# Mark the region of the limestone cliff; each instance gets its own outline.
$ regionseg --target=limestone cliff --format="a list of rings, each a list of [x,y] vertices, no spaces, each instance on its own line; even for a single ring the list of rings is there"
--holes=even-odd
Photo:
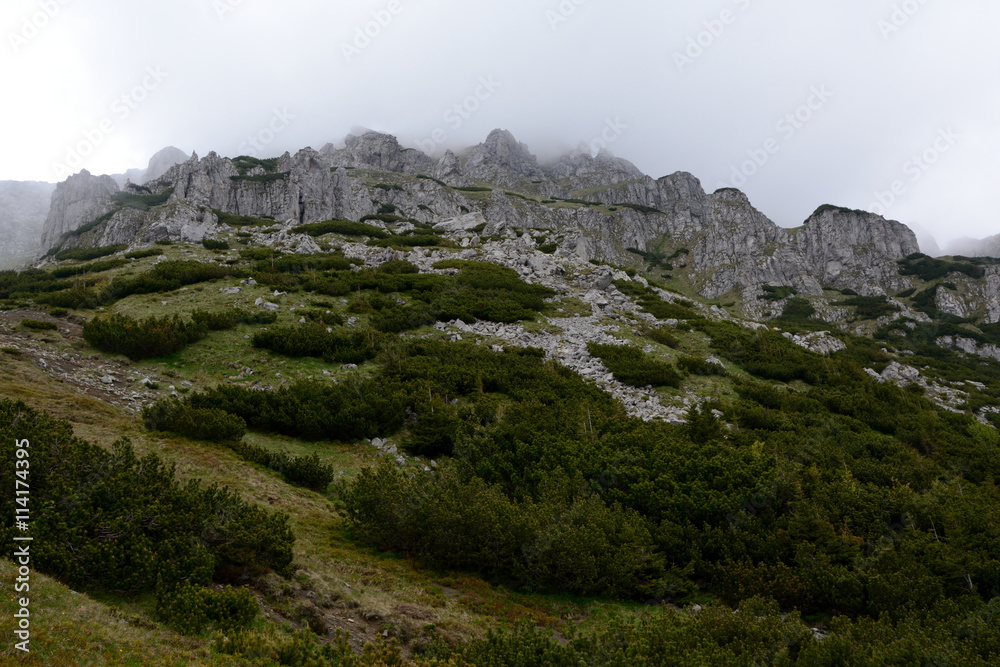
[[[195,241],[215,231],[215,210],[292,225],[331,219],[357,220],[391,211],[397,219],[436,224],[475,213],[487,224],[483,234],[498,236],[521,234],[525,230],[546,230],[556,256],[646,268],[640,256],[655,257],[707,299],[736,294],[747,304],[744,315],[764,315],[755,304],[763,285],[790,286],[802,294],[821,295],[824,288],[850,289],[867,296],[894,293],[910,286],[910,280],[898,273],[897,261],[919,250],[914,234],[904,226],[869,213],[823,206],[797,230],[779,228],[734,188],[707,194],[696,177],[682,171],[656,180],[644,175],[632,163],[606,154],[573,153],[545,166],[507,130],[496,130],[461,157],[449,151],[437,162],[417,150],[402,148],[393,136],[372,131],[347,138],[344,148],[305,149],[270,160],[230,159],[211,153],[201,159],[195,155],[160,176],[153,190],[171,195],[165,205],[150,211],[120,210],[98,228],[71,240],[73,244],[106,244],[172,238]],[[113,210],[114,182],[82,172],[59,186],[45,231],[46,250],[64,233]]]
[[[58,244],[63,234],[74,230],[112,211],[115,207],[113,196],[119,192],[119,187],[111,176],[93,176],[86,169],[57,185],[52,197],[50,208],[42,229],[40,249],[43,253]]]

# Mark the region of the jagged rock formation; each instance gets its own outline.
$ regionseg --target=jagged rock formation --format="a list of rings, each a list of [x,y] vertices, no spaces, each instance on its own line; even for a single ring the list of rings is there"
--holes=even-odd
[[[415,149],[401,147],[394,136],[376,132],[367,132],[360,136],[349,136],[346,140],[346,148],[336,149],[329,143],[320,150],[320,154],[327,158],[332,167],[345,167],[411,174],[431,174],[435,168],[435,162],[424,154]]]
[[[43,226],[40,245],[40,251],[46,252],[59,242],[63,234],[74,230],[114,210],[113,196],[119,192],[119,187],[111,176],[93,176],[85,169],[58,185],[52,196],[50,210]]]
[[[711,299],[734,293],[745,303],[744,316],[764,317],[758,298],[763,285],[787,285],[803,294],[820,295],[824,288],[851,289],[863,295],[880,295],[906,289],[912,282],[899,274],[896,261],[919,250],[914,234],[904,226],[872,214],[823,206],[797,231],[780,228],[752,206],[744,194],[732,188],[706,194],[697,178],[683,171],[656,180],[642,174],[634,165],[603,152],[595,156],[578,151],[545,167],[506,130],[496,130],[463,157],[448,152],[437,162],[417,150],[404,148],[390,135],[374,132],[348,137],[344,148],[305,149],[263,164],[236,162],[213,153],[200,160],[196,155],[166,171],[155,183],[158,193],[173,188],[168,205],[157,211],[119,211],[100,229],[72,241],[76,244],[123,242],[167,236],[195,240],[214,233],[215,216],[210,210],[298,224],[333,219],[358,220],[393,210],[396,217],[433,225],[475,213],[486,225],[484,236],[504,236],[530,229],[546,231],[558,257],[645,268],[641,253],[657,255],[700,294]],[[46,250],[65,232],[110,211],[109,200],[114,191],[82,173],[66,182],[46,226]],[[471,182],[487,187],[467,188]]]
[[[584,152],[578,151],[558,159],[556,163],[544,169],[547,178],[558,183],[568,191],[582,190],[626,181],[644,179],[644,174],[629,161],[615,157],[603,149],[596,157]]]
[[[39,182],[2,181],[0,185],[0,264],[7,258],[16,263],[18,257],[23,261],[35,253],[38,248],[43,225],[49,210],[51,197],[56,188],[55,184]],[[0,268],[12,268],[7,265]]]
[[[526,181],[545,180],[545,175],[539,167],[537,159],[524,144],[518,142],[509,131],[497,129],[491,132],[485,141],[472,149],[463,164],[464,175],[468,178],[512,189],[518,188]]]

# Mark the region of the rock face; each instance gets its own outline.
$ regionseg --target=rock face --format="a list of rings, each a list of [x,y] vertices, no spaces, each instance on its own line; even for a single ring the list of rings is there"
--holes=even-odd
[[[173,166],[155,182],[155,189],[174,188],[168,204],[160,212],[119,211],[104,228],[72,243],[127,242],[129,238],[157,238],[162,235],[195,240],[214,232],[214,209],[228,213],[275,220],[288,234],[294,225],[330,219],[358,220],[390,211],[400,219],[433,225],[461,219],[463,228],[483,227],[484,236],[523,234],[526,229],[545,230],[556,256],[645,268],[640,253],[657,255],[700,294],[710,299],[739,293],[747,316],[760,316],[757,298],[763,285],[790,286],[802,294],[821,295],[823,288],[852,289],[863,295],[894,293],[910,286],[910,280],[899,275],[896,261],[919,250],[914,234],[903,225],[865,212],[823,206],[798,230],[781,229],[753,206],[742,192],[730,188],[707,194],[696,177],[682,171],[656,180],[642,174],[634,165],[604,152],[594,156],[580,150],[544,166],[506,130],[496,130],[462,157],[449,151],[437,162],[418,151],[401,147],[393,136],[372,131],[348,137],[344,148],[304,149],[250,170],[214,153]],[[84,172],[60,185],[46,229],[46,249],[64,233],[111,210],[110,198],[117,188],[110,179],[101,180]],[[493,191],[459,189],[473,183],[489,183]],[[412,229],[413,222],[404,222],[394,230]],[[995,307],[1000,317],[1000,294]]]
[[[15,258],[27,259],[37,251],[44,223],[48,213],[52,195],[56,188],[55,184],[40,182],[2,181],[0,185],[0,269],[13,267],[2,265],[6,257],[13,262],[17,262]]]
[[[336,149],[331,145],[324,146],[320,153],[329,160],[332,167],[347,167],[417,175],[434,173],[435,165],[433,160],[416,149],[401,147],[394,136],[376,132],[368,132],[358,136],[349,136],[346,140],[346,148]]]
[[[464,175],[469,178],[512,189],[521,186],[525,181],[544,180],[546,176],[539,167],[536,157],[531,154],[527,146],[518,142],[509,131],[497,129],[491,132],[485,142],[472,149],[463,165]]]
[[[52,197],[50,210],[43,226],[40,245],[41,252],[46,252],[56,244],[64,233],[74,230],[112,211],[115,207],[112,198],[119,191],[119,187],[111,176],[92,176],[86,169],[57,185]]]
[[[615,157],[603,150],[596,156],[592,156],[588,153],[578,152],[559,158],[556,163],[544,169],[546,176],[571,191],[584,189],[644,178],[644,174],[629,161]]]
[[[899,276],[895,261],[920,251],[915,234],[906,226],[870,213],[830,207],[824,207],[809,219],[797,238],[798,248],[807,266],[822,284],[837,288],[852,288],[864,296],[881,295],[888,291],[897,291],[909,286],[909,281]]]

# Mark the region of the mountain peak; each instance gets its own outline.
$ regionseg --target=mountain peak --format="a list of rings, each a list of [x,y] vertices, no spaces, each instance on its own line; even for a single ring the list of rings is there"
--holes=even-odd
[[[525,144],[518,142],[511,132],[505,129],[494,129],[487,137],[485,141],[472,149],[467,158],[464,165],[466,176],[473,179],[483,181],[510,188],[518,187],[526,180],[545,180],[545,175],[539,167],[537,159]]]

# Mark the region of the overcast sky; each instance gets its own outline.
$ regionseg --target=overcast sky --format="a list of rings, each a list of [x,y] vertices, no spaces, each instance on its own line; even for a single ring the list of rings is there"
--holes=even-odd
[[[628,159],[654,178],[680,170],[692,172],[708,191],[734,185],[747,192],[753,204],[781,226],[797,226],[821,203],[873,210],[931,231],[940,242],[962,235],[980,237],[1000,233],[995,193],[1000,177],[1000,4],[992,0],[449,0],[171,0],[4,0],[0,8],[1,179],[61,181],[67,170],[113,173],[142,165],[163,146],[234,156],[243,153],[264,157],[341,140],[356,127],[394,133],[403,144],[435,151],[478,144],[495,127],[507,128],[542,158],[585,144]]]

